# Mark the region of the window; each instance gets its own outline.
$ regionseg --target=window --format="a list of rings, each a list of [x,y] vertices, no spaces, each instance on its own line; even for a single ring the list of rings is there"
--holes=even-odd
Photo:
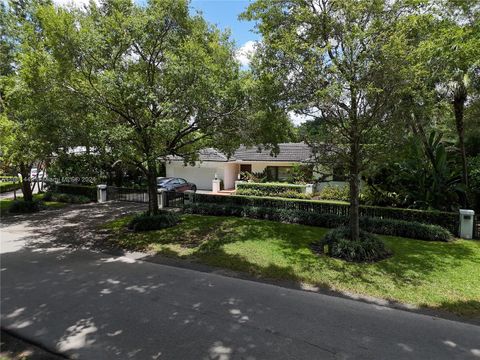
[[[268,166],[266,169],[268,181],[286,181],[290,180],[291,176],[291,171],[292,167],[284,166]]]

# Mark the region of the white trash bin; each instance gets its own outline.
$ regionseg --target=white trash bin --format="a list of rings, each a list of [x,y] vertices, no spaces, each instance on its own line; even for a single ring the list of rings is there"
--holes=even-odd
[[[464,239],[472,239],[473,235],[473,231],[474,217],[475,213],[473,210],[467,209],[461,209],[459,210],[460,216],[460,227],[459,236]]]

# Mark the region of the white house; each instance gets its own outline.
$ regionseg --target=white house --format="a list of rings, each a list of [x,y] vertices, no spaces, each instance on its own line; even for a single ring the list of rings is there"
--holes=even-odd
[[[208,148],[201,151],[199,155],[199,159],[194,166],[185,166],[182,158],[173,158],[166,165],[166,176],[183,178],[190,182],[196,184],[198,189],[205,190],[212,190],[212,180],[216,177],[222,180],[224,189],[234,189],[236,181],[240,172],[245,172],[258,173],[266,170],[271,180],[276,181],[288,180],[289,169],[295,164],[303,164],[308,163],[312,155],[310,147],[304,143],[283,143],[279,145],[279,152],[276,156],[272,156],[269,150],[265,150],[259,151],[257,147],[248,147],[242,146],[229,158],[224,154],[212,148]]]

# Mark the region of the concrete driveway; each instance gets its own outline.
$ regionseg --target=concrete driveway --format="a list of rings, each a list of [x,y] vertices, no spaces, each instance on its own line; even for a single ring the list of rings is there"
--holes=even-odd
[[[88,359],[320,359],[480,359],[480,326],[437,318],[341,298],[289,289],[266,284],[136,260],[127,255],[115,256],[87,249],[91,247],[101,249],[103,233],[94,231],[97,223],[137,207],[121,204],[79,206],[22,218],[8,219],[2,226],[1,285],[2,327],[73,358]]]

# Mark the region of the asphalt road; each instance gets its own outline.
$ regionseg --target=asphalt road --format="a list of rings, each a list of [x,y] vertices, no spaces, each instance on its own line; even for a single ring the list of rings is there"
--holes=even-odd
[[[2,225],[1,286],[1,306],[2,327],[49,348],[79,359],[252,359],[480,359],[480,326],[447,320],[342,298],[284,288],[272,285],[135,260],[127,256],[114,256],[82,249],[77,238],[68,245],[68,238],[76,236],[75,228],[82,229],[81,236],[89,236],[78,215],[99,219],[109,214],[107,207],[70,209],[37,222],[24,218]]]

